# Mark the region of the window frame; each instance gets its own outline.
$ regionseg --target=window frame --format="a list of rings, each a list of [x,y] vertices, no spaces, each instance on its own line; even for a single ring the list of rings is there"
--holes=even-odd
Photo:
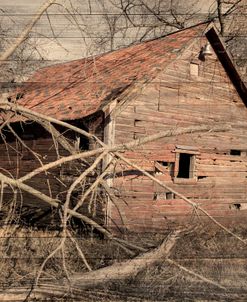
[[[190,184],[192,183],[196,183],[198,179],[197,177],[196,170],[196,156],[200,154],[200,152],[198,152],[198,149],[194,147],[186,147],[184,146],[181,148],[177,146],[175,150],[174,149],[175,157],[174,177],[173,179],[174,183],[181,183],[186,184],[186,183]],[[179,167],[180,155],[182,154],[187,154],[191,155],[189,173],[190,176],[187,178],[178,177],[179,171]]]

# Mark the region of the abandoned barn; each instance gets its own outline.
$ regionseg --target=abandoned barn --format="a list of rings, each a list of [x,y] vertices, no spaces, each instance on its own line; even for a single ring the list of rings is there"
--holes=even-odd
[[[96,135],[108,145],[124,143],[165,130],[204,124],[212,126],[212,131],[200,133],[192,133],[159,139],[125,152],[125,156],[178,192],[202,206],[211,215],[224,223],[246,220],[245,206],[247,198],[247,91],[230,56],[216,30],[211,24],[201,24],[196,26],[156,39],[97,56],[42,68],[36,72],[18,93],[12,95],[9,99],[31,110],[75,125]],[[115,227],[147,231],[161,229],[176,222],[182,222],[206,218],[203,214],[196,211],[184,201],[127,165],[118,165],[114,171],[114,178],[108,178],[108,184],[114,189],[118,202],[113,204],[109,199],[100,209],[106,218],[104,222],[110,227]],[[18,178],[40,165],[39,159],[27,148],[23,148],[18,141],[18,137],[6,131],[0,146],[2,170]],[[10,125],[30,149],[42,155],[42,162],[47,163],[69,153],[58,146],[43,128],[33,121],[15,121]],[[42,192],[61,199],[66,189],[66,180],[76,178],[84,167],[69,165],[62,170],[58,168],[47,174],[43,173],[28,183]],[[42,206],[26,193],[23,197],[23,210],[30,221],[42,222],[51,210]],[[67,131],[65,135],[76,143],[79,149],[94,149],[93,142],[77,136],[71,131]],[[228,131],[214,132],[214,126],[223,122],[231,127]],[[63,132],[62,126],[59,131]]]

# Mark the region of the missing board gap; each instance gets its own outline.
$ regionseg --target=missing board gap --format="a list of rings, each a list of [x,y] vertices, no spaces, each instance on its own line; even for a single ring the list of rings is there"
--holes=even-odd
[[[157,163],[158,163],[164,167],[168,167],[169,165],[169,163],[165,161],[157,161]]]
[[[138,124],[142,121],[139,119],[134,119],[134,126],[138,126]]]
[[[228,207],[232,210],[241,210],[241,203],[235,203],[233,204],[232,204]]]
[[[175,199],[175,196],[173,192],[167,192],[166,195],[166,200],[170,200]]]
[[[155,161],[154,166],[155,166],[155,170],[154,170],[156,175],[160,175],[169,173],[170,175],[173,174],[174,167],[174,163],[165,161],[162,161],[158,160],[160,161]]]
[[[175,199],[175,194],[172,192],[155,192],[154,195],[153,200],[157,200],[155,201],[162,200],[171,200]]]
[[[237,156],[241,156],[242,152],[241,150],[235,149],[231,149],[230,151],[230,155]]]

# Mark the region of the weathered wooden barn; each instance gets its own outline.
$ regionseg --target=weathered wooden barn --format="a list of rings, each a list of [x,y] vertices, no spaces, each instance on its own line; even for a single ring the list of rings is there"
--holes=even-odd
[[[231,127],[229,131],[194,133],[165,138],[146,144],[134,150],[127,150],[124,155],[180,193],[199,204],[212,216],[224,223],[246,222],[247,214],[243,209],[247,199],[247,91],[233,62],[214,26],[210,24],[202,24],[156,39],[138,44],[98,56],[42,68],[35,73],[20,94],[11,97],[24,107],[49,116],[72,123],[97,135],[108,145],[123,143],[164,130],[203,124],[214,126],[220,123],[225,123]],[[131,167],[120,165],[114,173],[114,179],[108,181],[118,196],[119,204],[108,203],[104,209],[108,226],[147,231],[161,229],[176,222],[192,221],[191,219],[204,219],[205,215],[201,214],[175,195],[161,187]],[[13,126],[26,143],[36,152],[43,155],[44,163],[57,158],[57,150],[52,139],[35,123],[14,123]],[[1,166],[6,171],[19,177],[39,163],[31,155],[20,152],[18,160],[10,157],[15,155],[16,137],[8,138],[8,153],[2,137],[1,152]],[[50,176],[45,174],[34,180],[33,186],[48,194],[50,189],[45,182]],[[50,182],[58,197],[66,189],[61,183],[57,182],[53,173]],[[80,147],[84,149],[95,147],[81,137]],[[78,173],[70,167],[64,173],[70,176]],[[35,203],[32,196],[31,204],[33,208]],[[40,220],[45,215],[43,211],[40,215]],[[23,199],[27,205],[28,196]],[[37,203],[36,210],[41,207]]]

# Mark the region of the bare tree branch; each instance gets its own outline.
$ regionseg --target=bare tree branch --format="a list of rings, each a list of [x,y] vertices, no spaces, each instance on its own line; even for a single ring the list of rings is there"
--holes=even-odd
[[[43,14],[45,12],[46,12],[49,7],[57,1],[55,0],[47,0],[38,10],[34,17],[31,21],[26,27],[21,34],[11,46],[11,47],[4,52],[0,57],[0,65],[10,57],[19,46],[23,43],[30,32],[35,25]]]

